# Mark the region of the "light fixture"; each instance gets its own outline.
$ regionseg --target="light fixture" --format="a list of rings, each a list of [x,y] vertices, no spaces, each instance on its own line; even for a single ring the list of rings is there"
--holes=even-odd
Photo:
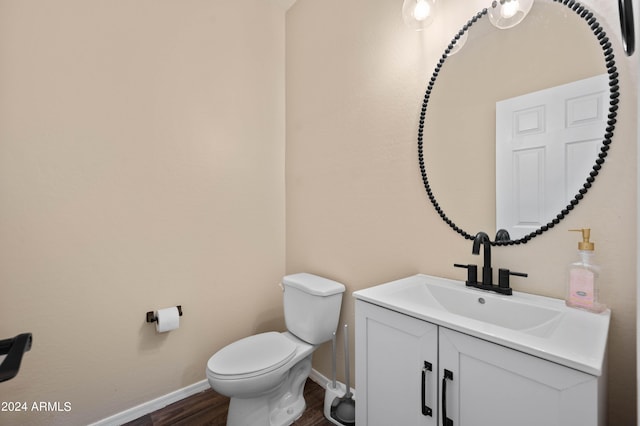
[[[494,0],[488,10],[488,15],[491,23],[496,27],[500,29],[506,29],[514,27],[524,19],[531,9],[533,4],[533,0]]]
[[[403,19],[405,23],[408,27],[419,31],[427,27],[432,22],[436,6],[436,0],[404,0],[402,9]]]

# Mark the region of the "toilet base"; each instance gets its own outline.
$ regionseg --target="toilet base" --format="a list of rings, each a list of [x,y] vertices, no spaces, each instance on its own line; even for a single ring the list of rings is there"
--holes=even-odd
[[[249,398],[232,397],[230,401],[227,420],[227,426],[289,426],[302,415],[306,407],[303,392],[306,381],[311,371],[311,354],[300,361],[290,369],[285,380],[276,388],[264,394]]]

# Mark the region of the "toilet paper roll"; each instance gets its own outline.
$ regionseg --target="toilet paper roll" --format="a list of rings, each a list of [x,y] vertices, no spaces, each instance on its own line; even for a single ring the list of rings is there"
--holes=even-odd
[[[160,309],[156,311],[156,319],[157,317],[156,328],[157,332],[161,333],[177,329],[179,326],[179,320],[180,316],[177,307],[169,307],[171,308]]]

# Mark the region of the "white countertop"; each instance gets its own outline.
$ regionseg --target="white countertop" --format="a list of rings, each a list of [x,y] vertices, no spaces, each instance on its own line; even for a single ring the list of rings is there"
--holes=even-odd
[[[454,330],[520,351],[597,376],[601,375],[605,358],[610,316],[610,310],[597,314],[569,307],[562,300],[513,291],[513,296],[506,296],[465,286],[464,282],[419,274],[352,293],[356,299],[377,305]],[[530,311],[533,319],[527,317]]]

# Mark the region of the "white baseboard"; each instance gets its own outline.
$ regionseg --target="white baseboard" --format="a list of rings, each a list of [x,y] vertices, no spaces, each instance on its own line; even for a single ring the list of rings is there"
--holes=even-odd
[[[175,391],[142,404],[136,406],[89,425],[90,426],[114,426],[123,424],[139,418],[164,407],[210,388],[208,381],[206,379]],[[330,380],[325,376],[316,370],[312,368],[309,378],[324,388]]]
[[[121,425],[151,413],[164,407],[210,388],[208,381],[206,379],[201,381],[177,390],[142,404],[136,406],[89,425],[90,426],[112,426]]]
[[[319,385],[324,388],[331,382],[331,380],[313,368],[308,378],[310,379]],[[338,381],[337,384],[342,387],[343,391],[346,388],[344,383]],[[355,395],[356,391],[355,388],[351,387],[351,391],[353,396],[355,400]]]
[[[328,382],[331,380],[316,370],[312,369],[308,379],[310,379],[319,385],[324,388]]]

